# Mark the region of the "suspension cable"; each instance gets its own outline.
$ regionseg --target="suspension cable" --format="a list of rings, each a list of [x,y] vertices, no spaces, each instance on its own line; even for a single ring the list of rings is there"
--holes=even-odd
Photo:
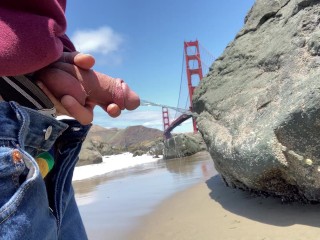
[[[205,56],[201,54],[201,59],[200,59],[197,57],[206,68],[208,69],[211,67],[207,65],[207,63],[208,62],[204,60],[204,57],[207,57],[207,59],[209,55],[209,59],[210,63],[208,63],[210,65],[211,65],[215,58],[214,57],[211,53],[211,52],[206,49],[203,45],[199,43],[199,48],[200,48],[202,49],[199,51],[203,52],[201,50],[204,50],[206,55]]]
[[[181,70],[181,74],[180,85],[178,99],[177,108],[179,108],[180,99],[182,90],[183,75],[184,69],[184,62],[185,60],[184,51],[183,49],[182,55],[182,59]],[[178,112],[179,111],[176,111],[174,119],[175,117],[176,119]]]

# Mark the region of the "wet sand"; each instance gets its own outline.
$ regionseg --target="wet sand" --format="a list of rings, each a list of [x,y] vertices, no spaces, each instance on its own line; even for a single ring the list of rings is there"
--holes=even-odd
[[[170,198],[164,201],[151,213],[143,218],[138,228],[125,237],[129,240],[194,240],[316,240],[320,239],[320,205],[305,205],[297,203],[289,204],[282,204],[279,199],[252,196],[248,193],[243,191],[226,187],[218,175],[212,177],[204,183],[200,183],[182,192],[176,194]]]
[[[151,214],[158,205],[173,195],[199,183],[204,182],[216,173],[210,155],[206,152],[202,152],[187,158],[159,161],[98,176],[94,178],[73,182],[75,190],[77,202],[90,240],[127,240],[130,233],[139,227],[140,222],[144,216]]]
[[[320,240],[320,205],[305,205],[297,203],[283,204],[280,199],[257,197],[243,191],[226,187],[215,170],[212,161],[207,153],[200,153],[190,158],[156,162],[87,180],[74,182],[77,200],[90,240],[208,240]]]

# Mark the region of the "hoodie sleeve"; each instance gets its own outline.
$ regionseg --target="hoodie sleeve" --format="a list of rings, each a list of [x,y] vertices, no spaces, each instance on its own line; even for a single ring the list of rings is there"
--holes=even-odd
[[[65,10],[66,4],[65,0],[11,0],[0,0],[0,76],[10,76],[24,74],[36,71],[44,67],[57,60],[62,54],[64,47],[70,51],[74,49],[73,45],[69,39],[65,36],[66,26]]]

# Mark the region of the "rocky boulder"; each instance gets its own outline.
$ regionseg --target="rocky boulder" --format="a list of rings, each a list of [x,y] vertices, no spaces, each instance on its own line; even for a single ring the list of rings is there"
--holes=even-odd
[[[204,142],[200,134],[188,133],[182,133],[180,134],[175,134],[169,139],[164,141],[164,149],[163,153],[164,159],[180,158],[190,156],[198,152],[206,150],[206,147]]]
[[[115,128],[107,129],[97,125],[93,125],[90,130],[84,142],[79,156],[79,160],[77,166],[85,165],[89,164],[102,163],[102,156],[118,154],[125,152],[130,152],[136,155],[141,155],[147,153],[153,154],[155,156],[162,155],[163,147],[163,132],[159,130],[151,128],[140,126],[131,126],[125,129],[119,129]]]
[[[245,19],[245,25],[226,48],[222,55],[214,62],[208,75],[204,77],[195,92],[193,100],[193,108],[198,113],[197,124],[215,164],[216,169],[220,172],[227,184],[231,186],[252,191],[275,195],[288,199],[296,199],[309,202],[320,200],[320,43],[320,0],[257,0]]]

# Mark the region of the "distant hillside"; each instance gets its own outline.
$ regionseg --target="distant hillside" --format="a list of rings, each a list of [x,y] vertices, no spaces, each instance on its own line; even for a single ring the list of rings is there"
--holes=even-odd
[[[146,141],[152,141],[158,138],[163,136],[163,132],[157,129],[149,128],[140,125],[138,126],[132,126],[125,129],[120,129],[114,128],[108,129],[94,124],[89,132],[87,139],[90,140],[102,142],[112,145],[115,147],[130,147],[134,145],[140,144]]]
[[[119,129],[115,128],[107,129],[97,125],[93,125],[89,132],[87,137],[83,144],[80,154],[80,159],[77,166],[98,163],[102,162],[102,156],[117,154],[125,152],[130,152],[136,155],[141,155],[145,153],[148,153],[155,156],[163,155],[165,159],[167,159],[188,156],[200,151],[206,150],[206,147],[200,134],[187,133],[181,134],[173,134],[173,136],[170,140],[163,141],[163,132],[157,129],[149,128],[141,126],[134,126],[123,129]]]
[[[134,126],[124,129],[120,130],[112,139],[110,139],[109,143],[115,146],[128,147],[143,143],[144,142],[149,141],[153,141],[158,138],[163,136],[163,132],[157,129],[149,128],[147,128],[143,126]]]
[[[93,125],[90,130],[88,134],[87,139],[89,139],[89,138],[93,140],[106,142],[113,138],[119,131],[120,130],[116,128],[112,128],[108,129],[97,125]]]
[[[132,126],[125,129],[119,129],[115,128],[107,129],[97,125],[93,125],[89,132],[87,137],[83,144],[82,149],[80,153],[80,159],[78,165],[83,165],[95,163],[98,163],[102,161],[102,156],[116,154],[128,151],[137,154],[141,154],[149,151],[152,149],[159,149],[155,146],[162,144],[163,132],[157,129],[149,128],[142,126]],[[155,153],[156,154],[163,154],[161,153]]]

